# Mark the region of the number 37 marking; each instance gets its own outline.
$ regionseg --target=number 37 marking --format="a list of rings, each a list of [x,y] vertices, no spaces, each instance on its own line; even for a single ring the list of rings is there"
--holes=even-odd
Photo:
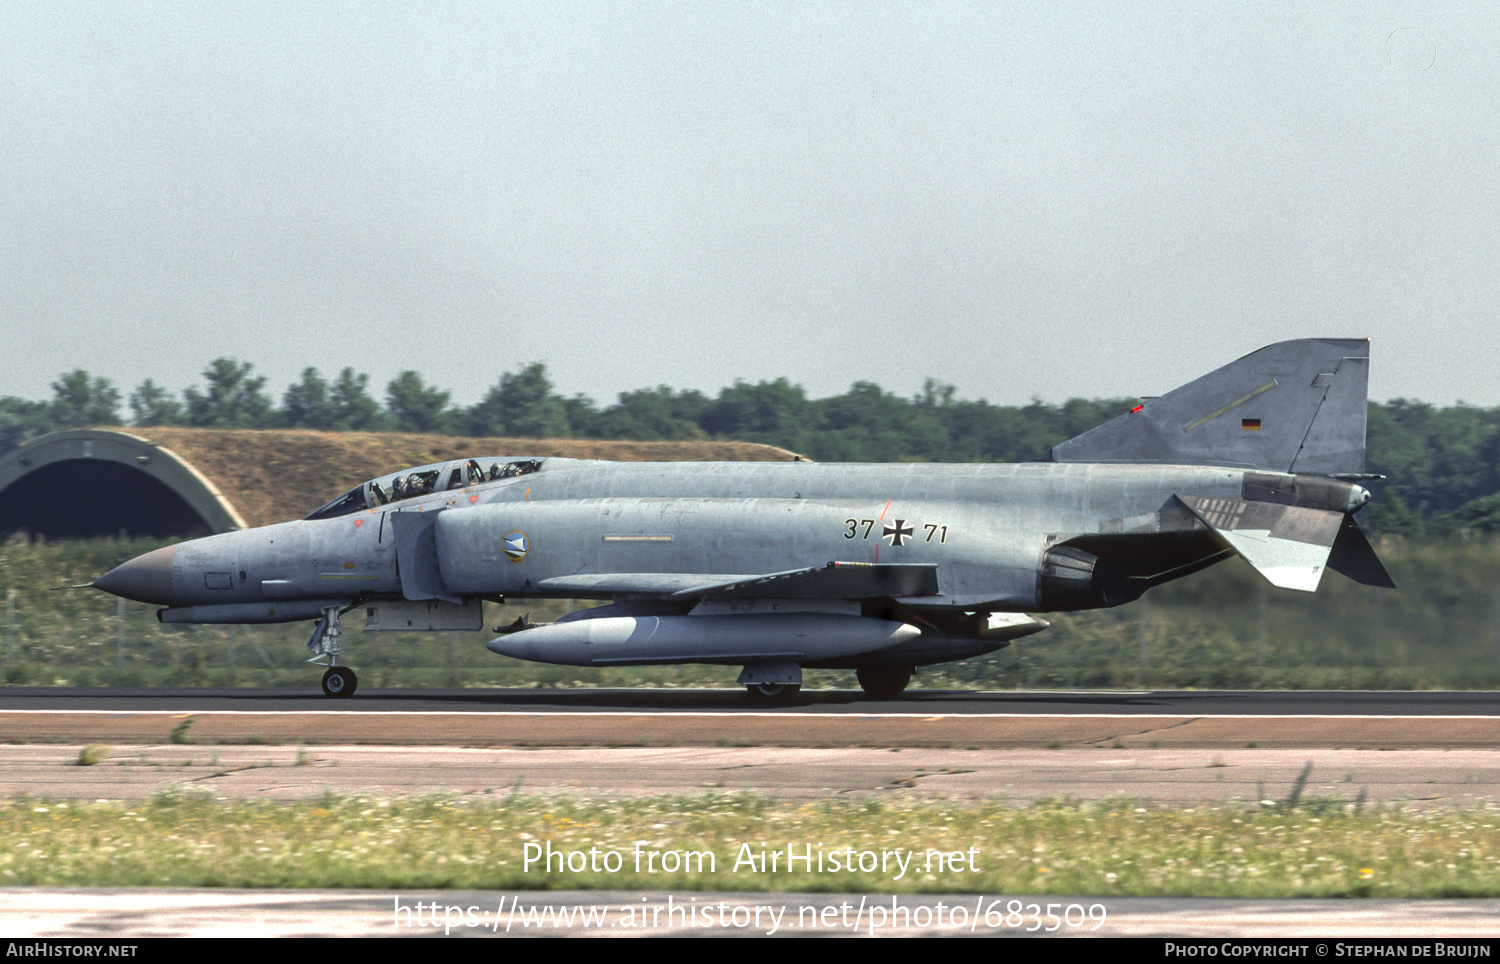
[[[850,540],[858,538],[862,540],[868,540],[874,530],[877,520],[873,519],[857,519],[851,518],[845,520],[844,538]],[[946,543],[946,536],[950,526],[934,523],[922,524],[925,535],[922,542],[929,542],[934,541],[934,536],[939,543]],[[899,535],[895,544],[900,546]]]

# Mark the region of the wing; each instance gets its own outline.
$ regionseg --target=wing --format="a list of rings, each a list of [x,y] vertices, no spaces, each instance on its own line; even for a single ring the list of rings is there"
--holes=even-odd
[[[673,573],[626,573],[573,575],[542,580],[537,587],[549,592],[578,592],[593,595],[639,594],[682,600],[707,596],[747,598],[819,598],[856,600],[870,598],[939,595],[936,564],[878,564],[832,561],[823,566],[766,574],[728,575],[700,575]]]

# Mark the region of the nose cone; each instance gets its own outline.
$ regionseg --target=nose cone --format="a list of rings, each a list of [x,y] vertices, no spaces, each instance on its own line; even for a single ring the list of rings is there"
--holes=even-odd
[[[126,562],[107,573],[93,583],[93,587],[124,598],[145,603],[172,606],[176,602],[172,584],[172,566],[176,545],[154,550]]]

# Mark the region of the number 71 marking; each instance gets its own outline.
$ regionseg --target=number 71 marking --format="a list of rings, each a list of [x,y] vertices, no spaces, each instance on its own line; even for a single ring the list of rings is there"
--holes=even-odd
[[[875,519],[857,519],[851,518],[844,520],[845,529],[842,536],[846,539],[851,540],[858,538],[862,540],[868,540],[877,522]],[[922,524],[926,532],[923,542],[932,542],[935,535],[940,543],[946,543],[946,536],[950,526],[932,523]],[[860,527],[863,527],[863,535],[860,534]]]

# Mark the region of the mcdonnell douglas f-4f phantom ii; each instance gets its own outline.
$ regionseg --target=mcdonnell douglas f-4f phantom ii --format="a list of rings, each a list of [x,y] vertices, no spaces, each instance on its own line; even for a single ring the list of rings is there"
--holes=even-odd
[[[1111,607],[1237,554],[1275,586],[1312,592],[1327,567],[1368,585],[1394,585],[1352,516],[1369,501],[1364,466],[1368,340],[1285,341],[1262,349],[1055,447],[1041,461],[1012,464],[620,463],[553,458],[477,458],[407,469],[357,486],[301,520],[187,541],[129,560],[93,583],[105,592],[156,605],[165,623],[255,623],[317,621],[308,647],[327,662],[323,691],[334,698],[353,694],[356,676],[341,662],[342,616],[363,608],[369,630],[479,630],[483,601],[543,597],[590,598],[609,602],[542,625],[520,619],[487,645],[496,653],[547,663],[596,666],[693,662],[742,666],[739,682],[764,699],[796,692],[805,668],[853,668],[870,697],[894,697],[908,685],[914,668],[984,654],[1048,625],[1031,614]]]

